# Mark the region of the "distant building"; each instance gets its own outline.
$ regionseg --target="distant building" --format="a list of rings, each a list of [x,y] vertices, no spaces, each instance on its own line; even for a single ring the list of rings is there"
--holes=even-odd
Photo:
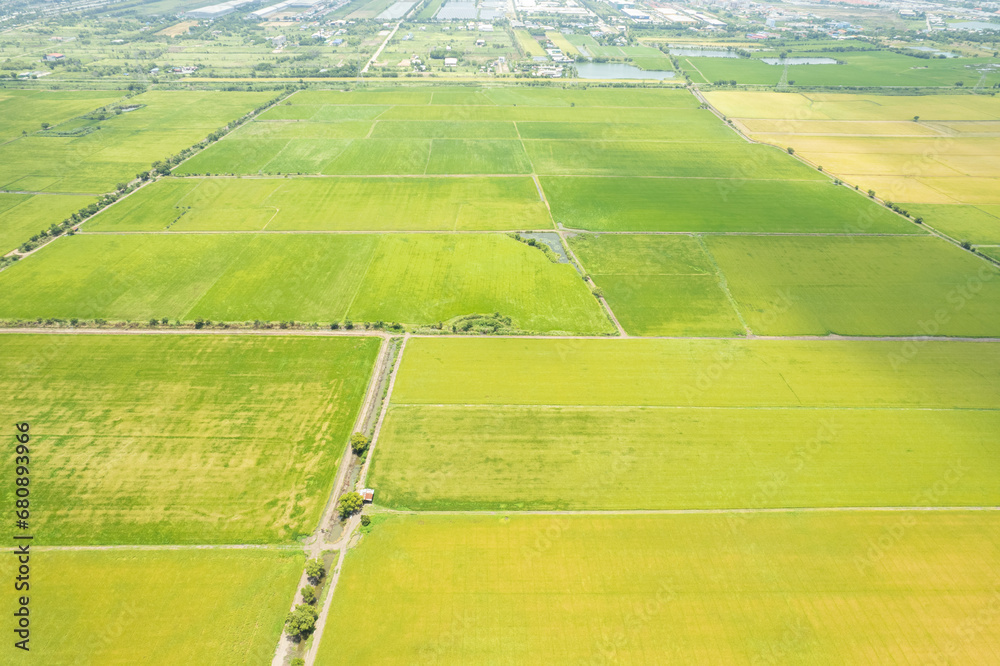
[[[44,58],[45,61],[59,61],[65,58],[64,54],[60,53],[51,53],[45,55]]]
[[[360,490],[359,493],[361,495],[363,502],[369,503],[373,502],[374,493],[373,489],[366,488]]]
[[[444,59],[444,67],[453,67],[458,65],[458,59],[454,57],[448,57]]]

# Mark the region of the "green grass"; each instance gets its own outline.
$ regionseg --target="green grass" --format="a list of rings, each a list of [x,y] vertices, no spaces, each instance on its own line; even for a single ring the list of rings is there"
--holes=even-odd
[[[469,178],[387,178],[370,180],[354,178],[255,179],[164,179],[142,189],[86,223],[87,231],[147,230],[151,231],[230,230],[332,230],[504,230],[547,228],[553,226],[531,178]]]
[[[745,334],[744,329],[721,287],[718,274],[697,239],[688,236],[640,235],[598,235],[584,234],[570,237],[571,248],[603,294],[627,333],[634,335],[723,336]]]
[[[130,180],[137,172],[149,169],[152,162],[166,158],[203,139],[213,131],[244,114],[271,97],[273,93],[158,91],[131,97],[127,103],[144,107],[92,123],[95,131],[76,137],[28,135],[0,146],[0,187],[13,190],[22,189],[77,193],[99,193],[113,190],[118,182]],[[25,179],[31,180],[31,186],[25,187]]]
[[[977,251],[998,261],[1000,261],[1000,247],[994,246],[983,247],[977,248]]]
[[[12,418],[32,424],[32,516],[36,544],[172,543],[254,543],[287,541],[313,530],[327,498],[340,457],[354,423],[378,347],[377,339],[274,337],[78,335],[0,335],[0,400]],[[2,493],[3,501],[13,505],[12,485]]]
[[[1000,243],[1000,218],[990,212],[1000,213],[1000,206],[937,205],[931,204],[904,204],[905,208],[915,217],[923,217],[925,223],[959,240],[967,240],[973,243]]]
[[[598,231],[693,231],[810,232],[921,233],[919,228],[844,187],[837,187],[825,181],[804,182],[771,180],[713,180],[628,178],[543,177],[541,182],[556,221],[567,227]]]
[[[840,237],[767,237],[705,236],[705,241],[727,279],[729,288],[752,331],[757,334],[784,335],[802,334],[1000,336],[1000,312],[994,306],[1000,296],[1000,269],[936,238]]]
[[[225,551],[39,552],[32,550],[30,602],[31,633],[30,652],[21,653],[10,645],[6,649],[6,664],[48,663],[161,664],[222,663],[269,664],[302,568],[303,556],[296,552],[264,551]],[[15,557],[7,557],[0,568],[7,579],[15,577]],[[2,602],[8,618],[16,610],[14,589]]]
[[[420,339],[409,340],[391,400],[395,404],[446,405],[564,405],[591,406],[778,407],[796,405],[812,408],[827,407],[973,409],[996,409],[1000,401],[1000,357],[993,342],[906,341],[690,340],[610,339],[606,340]]]
[[[994,565],[1000,553],[997,515],[984,513],[926,514],[877,512],[832,514],[637,516],[530,516],[497,517],[391,516],[349,552],[316,663],[523,663],[538,660],[548,663],[787,663],[838,664],[890,659],[904,663],[941,655],[961,663],[989,662],[1000,647],[1000,635],[989,618],[1000,582]],[[890,543],[866,565],[869,551],[883,539]],[[377,598],[379,613],[361,612]]]
[[[522,329],[543,332],[605,333],[614,330],[572,266],[550,262],[542,252],[500,234],[346,235],[215,235],[81,235],[63,240],[0,274],[0,318],[64,317],[126,319],[157,317],[224,320],[371,321],[383,320],[414,324],[432,324],[466,314],[501,312]]]

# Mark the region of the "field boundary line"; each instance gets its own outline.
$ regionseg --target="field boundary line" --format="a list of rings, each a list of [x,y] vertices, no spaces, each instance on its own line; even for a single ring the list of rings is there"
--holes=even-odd
[[[582,403],[562,404],[508,403],[401,403],[397,402],[395,406],[402,407],[448,409],[513,408],[529,410],[533,409],[586,410],[634,410],[638,409],[661,410],[710,410],[733,411],[753,410],[766,411],[882,411],[973,412],[1000,412],[1000,407],[931,407],[885,406],[870,407],[864,406],[840,405],[690,405],[670,404],[664,405],[618,404],[586,404]]]
[[[704,240],[700,234],[693,234],[701,248],[713,266],[718,279],[718,283],[734,311],[740,323],[743,327],[748,337],[753,335],[752,331],[748,325],[737,305],[736,301],[730,291],[727,280],[721,268],[712,254]]]
[[[972,506],[853,506],[831,507],[778,507],[732,508],[677,509],[566,510],[471,510],[467,511],[455,510],[406,510],[378,507],[378,512],[383,513],[410,515],[474,516],[537,515],[624,515],[683,515],[716,514],[799,513],[879,512],[1000,512],[1000,506],[976,505]]]
[[[114,545],[58,545],[36,546],[32,548],[42,551],[133,551],[182,550],[271,550],[295,552],[301,552],[301,545],[295,544],[165,544],[158,545],[154,544],[116,544]]]
[[[6,327],[0,327],[0,334],[107,335],[231,335],[312,336],[355,336],[392,337],[390,333],[378,330],[278,329],[246,329],[142,328]],[[953,342],[1000,343],[1000,337],[940,336],[913,335],[909,336],[835,335],[761,335],[753,334],[737,336],[633,336],[637,340],[715,341],[747,341],[852,342]],[[437,333],[408,333],[409,337],[438,339],[593,340],[614,341],[620,338],[607,335],[492,335],[486,336]]]

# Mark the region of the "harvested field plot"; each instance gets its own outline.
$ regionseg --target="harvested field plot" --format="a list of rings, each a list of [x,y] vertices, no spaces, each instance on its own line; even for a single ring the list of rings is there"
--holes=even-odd
[[[802,334],[1000,336],[1000,313],[995,306],[1000,298],[1000,269],[936,238],[919,237],[909,238],[857,237],[847,238],[706,236],[705,242],[727,279],[731,293],[753,333],[769,335],[797,335]]]
[[[314,529],[357,414],[378,347],[376,339],[277,337],[76,335],[0,335],[0,404],[30,423],[36,447],[32,489],[35,542],[64,544],[167,543],[253,543],[287,541]],[[1,494],[12,505],[12,485]]]
[[[637,235],[586,235],[571,236],[570,246],[594,281],[603,291],[606,299],[627,332],[634,335],[720,336],[739,335],[746,333],[720,284],[719,274],[697,239],[687,236]]]
[[[781,147],[791,147],[801,156],[863,189],[872,189],[884,200],[903,204],[906,209],[918,209],[918,205],[955,204],[1000,205],[1000,143],[994,126],[1000,126],[1000,103],[993,97],[977,95],[882,96],[870,95],[749,93],[711,92],[707,98],[724,113],[735,117],[754,139]],[[954,215],[927,214],[925,222],[960,240],[982,243],[992,242],[995,236],[980,211],[953,206]]]
[[[614,331],[599,305],[571,265],[552,263],[542,252],[502,235],[310,235],[306,234],[234,235],[161,234],[157,235],[82,235],[59,241],[49,249],[0,273],[0,317],[64,317],[128,319],[167,317],[172,319],[338,321],[345,319],[431,324],[470,314],[498,312],[513,319],[514,325],[529,331],[601,334]]]
[[[597,231],[665,231],[718,232],[735,231],[777,233],[788,232],[833,233],[857,232],[874,233],[923,233],[919,228],[856,193],[823,181],[808,182],[769,180],[543,177],[541,181],[556,222],[568,227]]]
[[[152,162],[166,158],[200,141],[213,131],[248,112],[271,97],[272,93],[224,92],[183,92],[157,91],[134,96],[120,106],[139,107],[101,120],[91,119],[82,124],[74,123],[70,129],[56,124],[51,135],[34,134],[0,145],[0,188],[11,190],[25,189],[77,193],[100,193],[113,190],[118,182],[132,178],[137,172],[149,169]],[[20,184],[26,177],[36,182],[31,188]]]
[[[33,552],[31,560],[31,659],[22,663],[143,663],[152,664],[221,663],[264,664],[270,660],[302,568],[303,556],[296,552],[250,550],[180,551],[57,551]],[[9,557],[0,566],[3,576],[14,578],[15,558]],[[12,615],[14,595],[6,595],[4,611]],[[17,664],[23,661],[10,655],[6,663]]]
[[[962,477],[948,488],[948,505],[995,505],[1000,499],[1000,483],[991,474],[1000,453],[989,441],[1000,422],[1000,395],[995,385],[1000,374],[993,343],[924,343],[907,363],[908,349],[898,342],[686,341],[518,341],[410,340],[374,460],[371,481],[386,506],[413,509],[662,509],[839,506],[908,506],[947,469],[962,460]]]
[[[401,664],[432,660],[443,663],[494,662],[590,663],[606,660],[608,653],[624,663],[768,663],[794,653],[802,662],[825,664],[858,663],[877,657],[902,662],[929,660],[943,654],[963,663],[989,662],[1000,648],[1000,634],[991,622],[970,635],[961,630],[996,605],[999,518],[995,513],[925,514],[873,512],[837,514],[498,517],[390,516],[349,553],[328,623],[339,639],[322,641],[317,663],[372,662]],[[883,552],[870,557],[871,545],[902,529],[904,534]],[[380,600],[379,618],[356,611],[375,597]]]
[[[363,231],[414,230],[503,230],[551,228],[552,222],[531,178],[469,178],[388,178],[216,179],[212,178],[164,179],[139,191],[85,224],[86,231],[100,231],[285,230],[356,230]]]

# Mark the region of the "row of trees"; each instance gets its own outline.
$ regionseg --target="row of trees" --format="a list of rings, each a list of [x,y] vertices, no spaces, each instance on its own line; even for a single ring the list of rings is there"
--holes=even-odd
[[[315,629],[318,613],[316,606],[318,601],[317,588],[326,576],[326,570],[321,559],[315,558],[306,562],[305,572],[309,584],[302,588],[301,593],[303,603],[296,605],[286,618],[286,633],[294,639],[300,641],[312,634]]]

